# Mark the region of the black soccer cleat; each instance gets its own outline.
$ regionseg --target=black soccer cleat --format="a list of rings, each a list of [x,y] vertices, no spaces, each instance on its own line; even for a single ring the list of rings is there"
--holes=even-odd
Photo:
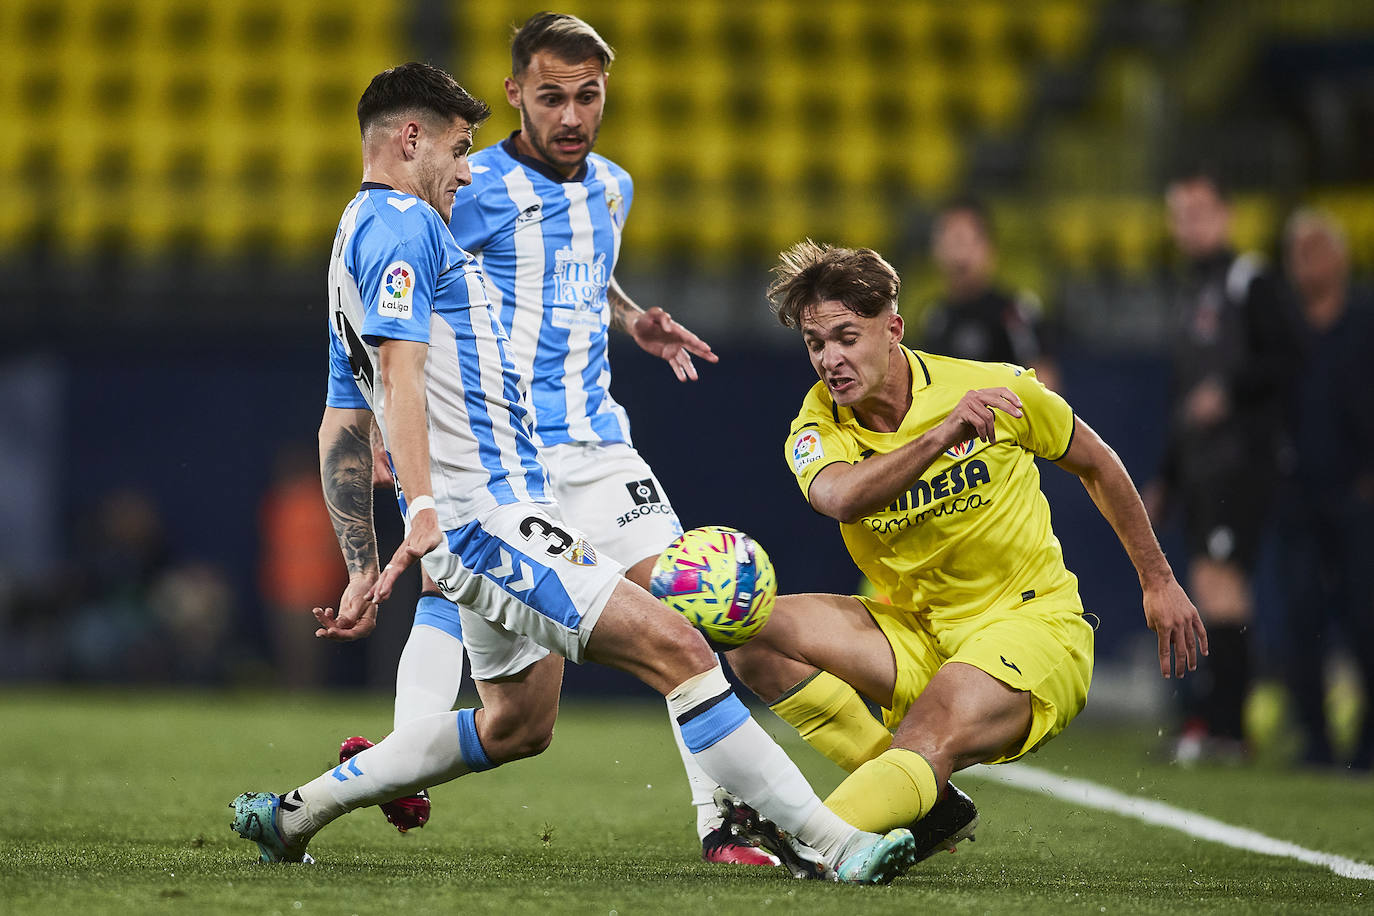
[[[953,851],[958,843],[966,839],[973,841],[975,830],[979,823],[978,811],[970,798],[950,782],[943,795],[926,815],[908,826],[915,839],[916,861],[920,862],[943,850]]]
[[[771,854],[797,879],[812,880],[835,880],[834,871],[819,853],[787,832],[722,788],[717,788],[713,799],[723,820],[723,829],[740,844],[757,847]]]

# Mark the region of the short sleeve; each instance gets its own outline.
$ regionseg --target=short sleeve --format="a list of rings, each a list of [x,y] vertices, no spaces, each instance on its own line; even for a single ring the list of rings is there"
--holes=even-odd
[[[403,241],[397,241],[375,261],[378,274],[371,278],[358,277],[360,288],[370,288],[375,282],[377,291],[371,302],[363,302],[366,311],[361,332],[363,340],[374,346],[387,339],[408,340],[428,343],[430,318],[444,251],[443,241],[435,233],[448,231],[436,215],[433,223]]]
[[[816,476],[822,469],[838,462],[853,463],[859,460],[858,448],[851,436],[845,435],[830,417],[816,415],[804,410],[794,422],[785,445],[786,459],[804,496],[809,500],[809,489]]]
[[[1009,367],[1016,374],[1005,384],[1020,397],[1023,407],[1023,417],[1011,418],[1010,425],[1019,444],[1037,456],[1051,460],[1058,460],[1066,454],[1070,446],[1074,428],[1074,412],[1065,400],[1038,380],[1033,370]]]
[[[326,405],[330,407],[344,409],[367,409],[369,406],[356,382],[349,358],[342,343],[336,334],[329,333],[329,364]]]

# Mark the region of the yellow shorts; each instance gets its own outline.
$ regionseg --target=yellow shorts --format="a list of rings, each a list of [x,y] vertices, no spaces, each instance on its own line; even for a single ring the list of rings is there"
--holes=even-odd
[[[1084,618],[1076,594],[1069,598],[1047,595],[1008,609],[991,609],[971,619],[952,623],[934,621],[905,609],[860,597],[893,648],[897,671],[892,709],[883,709],[884,726],[893,731],[942,665],[953,661],[972,665],[1016,690],[1029,692],[1032,704],[1032,723],[1024,743],[988,763],[1009,762],[1031,751],[1063,730],[1084,707],[1092,675],[1094,633]]]

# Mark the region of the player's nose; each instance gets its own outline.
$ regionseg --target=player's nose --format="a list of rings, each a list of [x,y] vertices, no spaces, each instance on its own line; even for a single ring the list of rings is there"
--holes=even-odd
[[[465,157],[458,162],[457,176],[457,180],[460,187],[464,187],[470,185],[472,181],[472,175],[469,163]]]

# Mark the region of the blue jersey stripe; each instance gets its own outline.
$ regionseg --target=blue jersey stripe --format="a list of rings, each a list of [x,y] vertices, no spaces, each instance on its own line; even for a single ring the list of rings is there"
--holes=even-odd
[[[538,613],[570,630],[576,630],[581,621],[581,616],[562,582],[553,570],[487,531],[477,521],[447,533],[449,550],[461,559],[463,566],[475,574],[484,576]]]

